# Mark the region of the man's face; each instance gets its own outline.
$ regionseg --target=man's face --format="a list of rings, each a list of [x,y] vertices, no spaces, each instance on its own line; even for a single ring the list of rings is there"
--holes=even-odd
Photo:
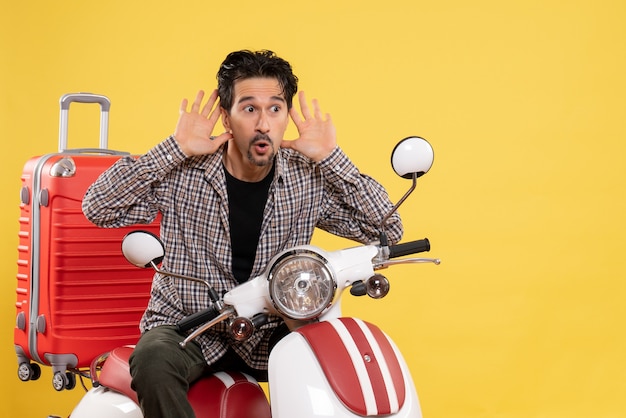
[[[225,128],[231,131],[233,136],[231,142],[236,146],[242,161],[260,167],[271,163],[281,143],[289,121],[289,114],[285,97],[277,80],[272,78],[250,78],[237,81],[234,86],[233,103],[229,113],[222,109],[222,118]]]

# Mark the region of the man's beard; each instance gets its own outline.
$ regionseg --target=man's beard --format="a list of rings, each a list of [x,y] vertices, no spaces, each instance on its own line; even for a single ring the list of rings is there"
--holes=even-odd
[[[247,155],[249,161],[256,166],[263,167],[271,164],[274,158],[275,154],[274,142],[269,136],[261,134],[257,134],[250,142],[250,143]],[[254,146],[259,141],[267,142],[268,146],[272,151],[260,158],[256,158],[251,150]]]

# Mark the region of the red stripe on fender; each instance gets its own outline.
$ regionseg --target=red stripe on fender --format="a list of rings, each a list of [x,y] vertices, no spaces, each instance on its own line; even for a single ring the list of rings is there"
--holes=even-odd
[[[332,325],[327,322],[321,322],[302,327],[297,330],[307,341],[315,355],[330,385],[337,396],[346,407],[358,415],[367,416],[365,401],[358,378],[350,357],[343,342]]]
[[[358,324],[351,318],[340,318],[341,321],[349,332],[359,350],[362,359],[368,358],[363,363],[367,371],[370,383],[371,383],[379,415],[387,415],[395,411],[391,411],[389,396],[380,367],[379,361],[385,361],[385,358],[381,359],[376,358],[371,346]]]
[[[376,340],[388,367],[398,400],[398,405],[400,410],[404,404],[406,395],[406,389],[402,369],[394,350],[387,336],[376,326],[370,323],[364,322]]]

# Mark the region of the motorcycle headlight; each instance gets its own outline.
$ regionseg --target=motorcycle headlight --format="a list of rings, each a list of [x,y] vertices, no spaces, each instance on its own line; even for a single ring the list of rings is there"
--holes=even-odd
[[[288,252],[277,259],[271,267],[268,275],[270,296],[277,310],[281,313],[293,319],[306,320],[319,316],[332,301],[336,290],[336,285],[331,269],[327,260],[319,254],[307,249],[300,249]]]

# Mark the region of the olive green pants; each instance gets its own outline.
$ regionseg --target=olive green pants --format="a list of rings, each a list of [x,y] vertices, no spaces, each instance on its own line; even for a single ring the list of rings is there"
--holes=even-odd
[[[235,370],[245,372],[260,380],[266,380],[267,372],[250,368],[232,349],[212,366],[207,365],[199,345],[194,342],[189,343],[184,350],[178,344],[185,338],[176,331],[175,327],[169,326],[160,326],[144,333],[137,344],[130,358],[130,368],[132,379],[132,387],[137,393],[141,408],[145,418],[196,418],[193,410],[187,399],[187,392],[191,384],[205,374],[223,370]]]

